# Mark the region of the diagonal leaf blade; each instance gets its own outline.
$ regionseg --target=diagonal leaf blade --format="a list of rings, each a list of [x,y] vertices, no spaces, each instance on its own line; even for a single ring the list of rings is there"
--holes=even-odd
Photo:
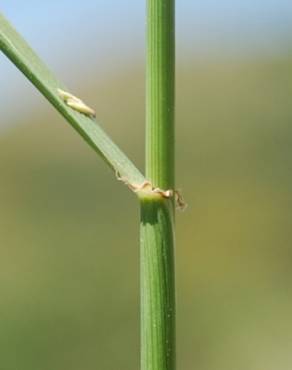
[[[85,140],[103,159],[110,167],[114,171],[124,178],[131,184],[140,184],[144,182],[145,178],[135,166],[119,148],[93,119],[74,110],[65,104],[58,93],[58,89],[67,90],[65,86],[56,78],[16,30],[11,25],[1,13],[0,16],[0,49],[49,101],[65,118],[73,127]]]

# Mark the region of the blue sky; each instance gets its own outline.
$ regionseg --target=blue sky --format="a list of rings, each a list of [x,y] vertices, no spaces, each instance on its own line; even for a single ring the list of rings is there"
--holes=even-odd
[[[137,60],[143,61],[145,41],[145,0],[57,0],[53,1],[25,0],[1,0],[0,10],[14,25],[51,68],[66,81],[90,72],[87,55],[91,56],[92,63],[101,71],[100,75],[107,75],[113,69],[118,69],[126,63]],[[292,0],[176,0],[177,16],[177,62],[194,58],[199,59],[213,59],[219,57],[243,57],[253,55],[266,55],[291,52],[292,30]],[[4,107],[8,106],[11,99],[21,100],[25,91],[29,89],[28,84],[9,62],[0,57],[1,82],[7,87],[0,90],[0,99],[5,102]],[[22,104],[28,108],[33,100],[33,95],[30,102],[29,98]],[[15,96],[15,90],[19,96]],[[7,111],[7,117],[11,114]]]
[[[121,41],[124,47],[128,39],[128,46],[135,49],[136,53],[143,49],[144,35],[145,0],[84,0],[80,1],[68,0],[48,1],[28,0],[24,1],[16,0],[1,0],[1,10],[31,42],[37,46],[42,44],[46,39],[53,40],[58,45],[68,39],[68,33],[76,40],[86,41],[89,35],[96,34],[95,42],[103,49],[110,39],[116,48]],[[276,47],[278,42],[292,32],[292,0],[176,0],[177,14],[177,30],[178,46],[184,52],[204,53],[211,52],[215,48],[218,53],[218,45],[222,45],[234,52],[239,49],[250,50],[259,48],[266,38],[265,46],[261,49]]]

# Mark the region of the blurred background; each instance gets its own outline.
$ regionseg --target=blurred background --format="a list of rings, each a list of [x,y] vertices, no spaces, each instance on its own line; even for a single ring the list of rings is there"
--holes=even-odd
[[[291,160],[292,142],[292,2],[288,0],[209,0],[205,1],[179,0],[177,4],[177,187],[181,189],[190,207],[177,215],[177,308],[178,370],[287,370],[292,368],[292,267],[292,164]],[[10,62],[0,54],[0,171],[0,368],[4,370],[65,370],[121,369],[134,370],[139,369],[139,211],[135,197],[118,182],[98,157]],[[145,1],[87,0],[73,1],[1,0],[1,10],[70,90],[96,109],[98,121],[142,170],[144,165],[144,89]]]

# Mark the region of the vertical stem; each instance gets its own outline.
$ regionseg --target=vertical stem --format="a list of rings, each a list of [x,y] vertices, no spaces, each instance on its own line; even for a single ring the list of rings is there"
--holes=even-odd
[[[156,195],[150,195],[141,196],[141,356],[141,370],[175,370],[175,289],[174,266],[174,225],[173,202]],[[175,73],[174,12],[174,0],[147,0],[147,49],[146,94],[146,178],[152,182],[153,186],[163,189],[174,189],[174,85]]]
[[[147,13],[147,53],[146,78],[146,176],[154,185],[163,189],[174,188],[174,97],[175,71],[175,51],[174,0],[148,0]]]
[[[141,261],[141,370],[175,370],[175,292],[174,269],[174,255],[173,257],[174,244],[172,208],[165,199],[153,199],[145,197],[141,202],[141,251],[140,255]]]

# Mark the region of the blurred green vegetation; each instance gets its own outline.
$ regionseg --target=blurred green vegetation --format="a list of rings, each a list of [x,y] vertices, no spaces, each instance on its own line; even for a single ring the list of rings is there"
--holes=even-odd
[[[182,189],[189,208],[177,216],[178,369],[189,370],[289,370],[292,365],[292,324],[290,318],[292,307],[291,283],[292,279],[292,192],[291,152],[292,144],[292,57],[274,59],[180,64],[177,75],[177,187]],[[43,110],[31,112],[23,123],[3,132],[0,138],[0,238],[1,248],[0,271],[0,368],[4,370],[69,370],[118,369],[136,370],[139,366],[139,244],[138,205],[131,193],[119,183],[95,154],[41,97],[38,105]],[[80,85],[80,96],[96,108],[98,117],[105,128],[138,165],[143,169],[144,101],[143,67],[129,66],[97,86],[93,81],[87,86]]]

